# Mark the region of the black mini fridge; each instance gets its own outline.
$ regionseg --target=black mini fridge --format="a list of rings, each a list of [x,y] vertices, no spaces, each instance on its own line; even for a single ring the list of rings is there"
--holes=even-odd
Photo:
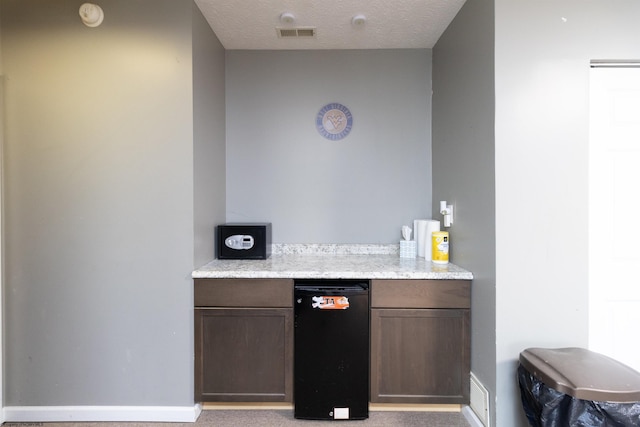
[[[369,383],[369,282],[365,280],[296,280],[294,290],[294,307],[295,317],[294,340],[294,417],[301,419],[336,420],[368,419]]]

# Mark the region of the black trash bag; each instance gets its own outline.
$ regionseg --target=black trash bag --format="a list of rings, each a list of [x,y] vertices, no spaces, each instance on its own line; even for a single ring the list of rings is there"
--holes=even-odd
[[[518,379],[523,407],[530,425],[534,427],[640,427],[640,402],[600,402],[578,399],[549,387],[536,378],[521,365],[518,366]]]

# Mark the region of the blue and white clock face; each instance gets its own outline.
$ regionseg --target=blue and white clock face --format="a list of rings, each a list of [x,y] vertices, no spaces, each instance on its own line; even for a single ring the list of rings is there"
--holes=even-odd
[[[345,138],[351,131],[353,123],[353,117],[348,108],[341,104],[337,103],[330,103],[321,108],[316,117],[316,126],[320,134],[327,139],[336,141]]]

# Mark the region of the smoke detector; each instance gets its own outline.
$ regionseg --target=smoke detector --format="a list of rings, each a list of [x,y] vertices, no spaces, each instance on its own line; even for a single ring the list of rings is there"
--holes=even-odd
[[[360,14],[355,16],[352,19],[352,25],[355,27],[362,27],[364,26],[366,22],[366,18],[364,15]]]
[[[279,19],[282,24],[285,25],[289,25],[294,23],[295,21],[295,17],[293,13],[287,12],[285,12],[281,14]]]
[[[82,21],[86,26],[91,27],[96,27],[100,25],[103,21],[104,17],[104,13],[101,7],[97,5],[89,3],[85,3],[80,6],[79,13]]]

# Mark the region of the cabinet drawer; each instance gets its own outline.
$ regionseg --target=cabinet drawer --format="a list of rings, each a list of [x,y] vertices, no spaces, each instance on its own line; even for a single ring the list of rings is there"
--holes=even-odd
[[[470,308],[471,281],[463,280],[372,280],[371,291],[371,306],[379,308]]]
[[[293,307],[293,280],[289,279],[194,279],[194,306],[199,307]]]

